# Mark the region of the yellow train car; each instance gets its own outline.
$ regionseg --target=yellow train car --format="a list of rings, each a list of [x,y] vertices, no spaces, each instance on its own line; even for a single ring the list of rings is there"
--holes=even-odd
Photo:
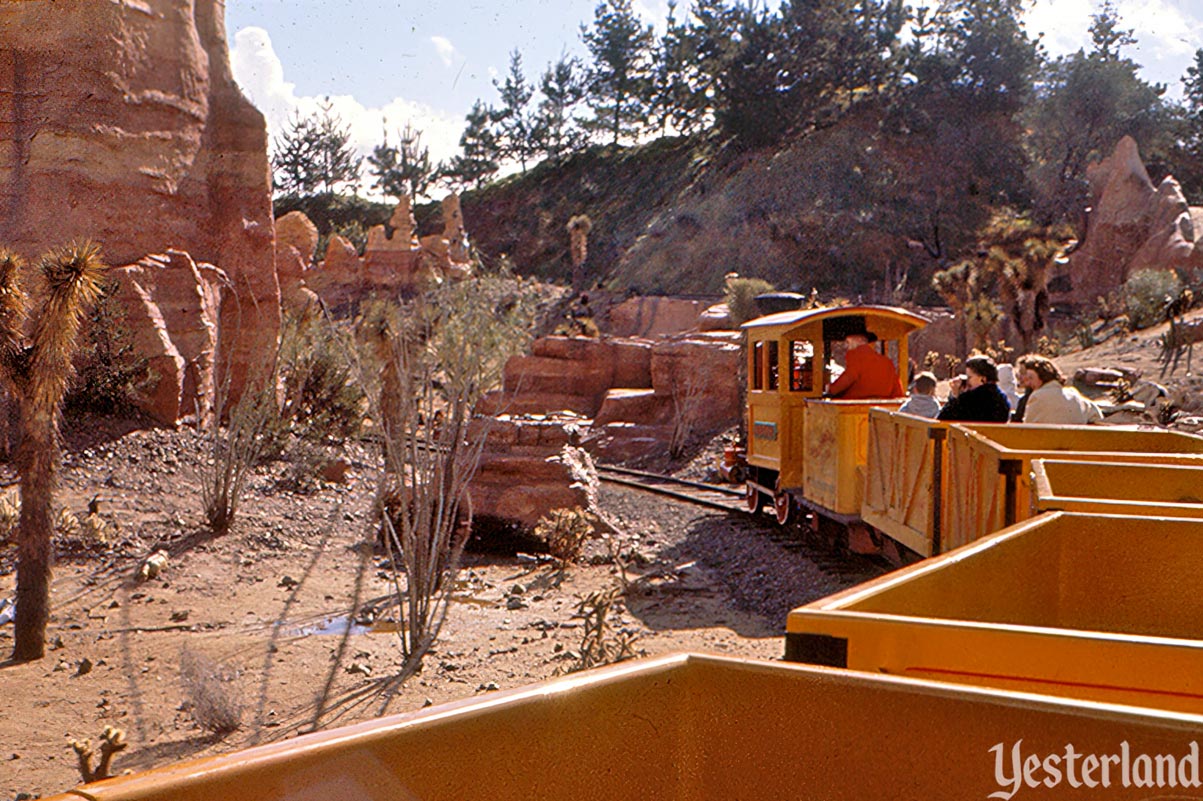
[[[1031,477],[1033,459],[1048,458],[1066,461],[1122,462],[1203,467],[1203,437],[1182,432],[1124,427],[991,424],[960,424],[949,427],[947,439],[947,480],[952,488],[945,498],[943,547],[953,549],[1032,516]]]
[[[571,799],[575,801],[793,799],[983,799],[1020,787],[1015,752],[1058,755],[1071,743],[1081,754],[1130,753],[1135,760],[1163,755],[1186,768],[1199,767],[1189,748],[1203,727],[1203,717],[1157,715],[1142,711],[803,666],[683,654],[622,664],[463,702],[286,740],[222,756],[186,762],[84,786],[46,801],[428,801]],[[1019,799],[1078,799],[1083,793],[1049,773],[1047,782]],[[1125,785],[1117,768],[1106,785],[1106,799],[1148,799],[1150,790]]]
[[[864,332],[876,337],[875,347],[895,363],[900,385],[905,387],[909,360],[908,335],[928,324],[926,318],[898,307],[860,305],[780,312],[745,322],[747,369],[747,459],[750,475],[747,485],[748,508],[753,511],[771,501],[779,522],[786,525],[802,506],[808,508],[824,520],[846,525],[861,521],[869,410],[884,403],[896,407],[901,399],[832,400],[823,396],[844,357],[844,339],[849,333]]]
[[[1203,518],[1203,466],[1169,465],[1123,462],[1069,461],[1057,459],[1037,459],[1032,462],[1032,504],[1035,512],[1058,510],[1088,513]]]
[[[1203,711],[1203,520],[1048,512],[960,548],[792,611],[787,618],[786,660],[1108,703],[1121,703],[1196,715]]]

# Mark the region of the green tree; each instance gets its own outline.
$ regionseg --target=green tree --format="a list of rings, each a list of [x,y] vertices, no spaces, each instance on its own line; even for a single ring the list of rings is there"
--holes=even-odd
[[[661,135],[665,134],[670,126],[684,133],[690,133],[698,127],[700,120],[692,111],[696,94],[690,80],[690,64],[696,60],[692,48],[693,40],[689,37],[687,26],[676,18],[677,2],[669,0],[665,32],[655,43],[649,102],[649,111],[655,128],[659,129]]]
[[[477,100],[466,118],[466,127],[460,139],[461,153],[439,168],[439,175],[454,185],[465,187],[479,187],[499,171],[500,148],[493,127],[494,112],[481,101]]]
[[[651,26],[643,24],[630,0],[604,0],[596,7],[593,28],[581,27],[581,36],[593,59],[587,73],[587,103],[595,116],[585,122],[587,129],[608,134],[615,145],[624,137],[634,137],[641,131],[646,115],[646,100],[650,78],[653,35]]]
[[[1169,110],[1162,99],[1165,86],[1148,84],[1138,76],[1139,65],[1126,58],[1118,57],[1107,38],[1100,48],[1088,54],[1081,51],[1048,64],[1038,95],[1024,115],[1028,130],[1027,145],[1031,160],[1030,173],[1039,221],[1046,224],[1064,220],[1082,231],[1088,194],[1086,166],[1109,154],[1123,136],[1133,136],[1146,155],[1163,152],[1169,145]]]
[[[534,91],[523,74],[521,55],[517,49],[510,53],[509,72],[503,83],[493,82],[500,96],[501,106],[494,111],[493,119],[498,131],[497,140],[502,159],[510,159],[518,161],[524,173],[528,162],[536,153],[536,144],[534,135],[535,121],[529,105]]]
[[[403,194],[413,198],[424,195],[434,178],[434,170],[431,165],[428,148],[421,146],[422,133],[407,122],[405,126],[398,134],[398,142],[395,146],[389,144],[387,130],[382,144],[376,146],[367,160],[376,179],[373,186],[387,196],[398,198]]]
[[[1093,54],[1105,61],[1119,61],[1121,48],[1135,43],[1132,29],[1120,29],[1120,18],[1112,0],[1104,0],[1100,10],[1092,16],[1092,23],[1089,29],[1093,46]]]
[[[317,114],[302,118],[296,111],[286,129],[273,140],[272,159],[275,188],[286,194],[308,195],[319,191],[330,196],[339,188],[350,188],[353,194],[358,184],[361,161],[350,142],[351,138],[349,125],[345,127],[328,99],[320,103]]]
[[[690,10],[690,20],[686,25],[684,34],[691,59],[686,65],[688,72],[688,82],[691,93],[682,111],[697,122],[700,127],[715,124],[717,110],[724,92],[727,73],[742,44],[738,34],[741,12],[726,0],[695,0]]]
[[[533,136],[538,152],[551,159],[557,159],[583,146],[586,137],[573,118],[573,109],[582,101],[584,89],[579,79],[579,61],[562,54],[554,65],[549,65],[540,80],[540,92],[542,96],[536,112]]]
[[[1203,197],[1203,47],[1194,53],[1194,60],[1181,80],[1184,88],[1184,98],[1178,108],[1174,123],[1176,140],[1171,157],[1173,175],[1179,180],[1186,196],[1196,202]]]

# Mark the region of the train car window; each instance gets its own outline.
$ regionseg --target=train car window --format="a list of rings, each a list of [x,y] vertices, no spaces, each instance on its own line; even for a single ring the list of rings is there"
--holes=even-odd
[[[778,342],[772,339],[768,343],[768,389],[773,390],[778,389],[779,383],[779,353]]]
[[[813,390],[814,360],[814,348],[811,342],[805,341],[794,341],[790,343],[791,357],[790,390],[794,392],[808,392]]]
[[[752,383],[753,390],[759,390],[763,389],[764,341],[756,341],[753,346]]]

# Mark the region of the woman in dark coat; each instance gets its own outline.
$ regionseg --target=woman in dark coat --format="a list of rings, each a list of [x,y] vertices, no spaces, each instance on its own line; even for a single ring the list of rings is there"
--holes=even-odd
[[[1010,414],[1009,401],[997,384],[998,378],[997,367],[989,357],[977,356],[966,360],[966,377],[963,383],[955,382],[953,388],[953,395],[942,409],[938,417],[940,421],[1003,423],[1008,421]]]

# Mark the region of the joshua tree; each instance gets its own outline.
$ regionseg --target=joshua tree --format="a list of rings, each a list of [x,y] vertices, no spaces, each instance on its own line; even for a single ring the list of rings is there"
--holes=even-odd
[[[968,322],[965,309],[977,295],[978,274],[972,262],[965,261],[938,272],[932,277],[933,286],[949,305],[956,319],[957,355],[964,358],[968,351]]]
[[[14,457],[20,480],[21,508],[18,532],[18,570],[13,659],[19,662],[40,659],[44,654],[44,635],[48,619],[53,527],[52,502],[56,487],[59,455],[58,418],[68,384],[77,335],[86,310],[99,296],[105,269],[97,244],[73,244],[42,256],[38,271],[44,287],[36,296],[42,300],[27,338],[24,327],[30,299],[20,287],[21,258],[15,254],[0,249],[0,376],[16,401],[19,411],[19,440]]]
[[[584,288],[584,265],[587,258],[587,251],[588,237],[592,227],[592,222],[586,213],[572,217],[566,226],[570,236],[570,249],[573,272],[573,288],[579,291]]]

